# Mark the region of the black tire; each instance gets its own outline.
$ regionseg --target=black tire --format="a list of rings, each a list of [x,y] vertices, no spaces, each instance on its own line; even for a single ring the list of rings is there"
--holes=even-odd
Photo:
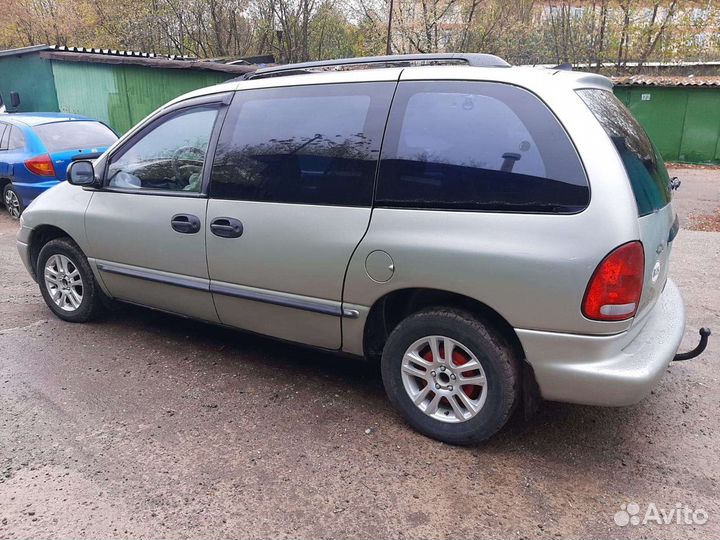
[[[12,219],[18,219],[24,210],[24,204],[22,198],[14,186],[10,183],[7,183],[3,189],[3,203],[5,206],[8,213]]]
[[[410,425],[420,432],[432,438],[454,445],[467,445],[479,443],[491,437],[502,428],[510,417],[519,399],[520,389],[520,363],[509,346],[498,332],[468,312],[449,308],[433,308],[410,315],[397,326],[390,335],[383,350],[381,365],[383,382],[390,401]],[[484,370],[487,381],[485,402],[475,416],[462,422],[450,423],[438,420],[428,415],[415,405],[404,387],[401,372],[402,360],[409,347],[422,338],[435,335],[446,336],[462,344],[474,354]]]
[[[91,321],[101,313],[103,308],[102,299],[103,294],[97,283],[85,256],[78,246],[70,238],[59,238],[50,241],[41,248],[38,258],[36,273],[41,292],[46,303],[56,316],[65,321],[78,323]],[[62,255],[68,258],[79,273],[82,280],[82,298],[77,308],[71,311],[63,310],[53,299],[45,280],[45,267],[48,260],[55,255]]]

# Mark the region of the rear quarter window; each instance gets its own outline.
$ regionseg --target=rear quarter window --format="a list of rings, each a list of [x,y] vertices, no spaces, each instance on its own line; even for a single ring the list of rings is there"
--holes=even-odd
[[[632,187],[640,216],[648,215],[668,204],[671,199],[670,180],[664,162],[645,131],[632,114],[611,91],[596,89],[582,89],[577,92],[610,137],[622,160]]]
[[[0,151],[8,150],[8,143],[11,126],[4,124],[0,124]]]
[[[26,144],[25,137],[20,128],[11,125],[10,129],[10,133],[8,143],[8,150],[18,150],[24,148],[25,144]]]
[[[401,83],[393,103],[383,151],[376,200],[378,206],[416,208],[486,211],[548,213],[574,213],[583,210],[589,203],[589,189],[584,170],[574,147],[561,125],[544,103],[531,93],[515,86],[500,83],[436,81]]]
[[[90,121],[69,121],[65,122],[57,122],[39,125],[33,128],[42,141],[49,153],[53,153],[74,150],[83,150],[109,146],[117,140],[115,133],[102,123]]]

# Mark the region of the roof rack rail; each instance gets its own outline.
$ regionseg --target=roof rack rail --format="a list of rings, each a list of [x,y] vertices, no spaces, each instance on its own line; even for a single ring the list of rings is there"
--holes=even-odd
[[[427,54],[408,54],[349,58],[298,63],[258,69],[241,77],[241,79],[253,79],[306,73],[323,68],[339,68],[351,66],[364,65],[375,67],[385,67],[389,65],[420,63],[429,63],[433,64],[453,62],[464,63],[470,66],[481,67],[511,67],[506,61],[494,55],[479,53],[431,53]]]

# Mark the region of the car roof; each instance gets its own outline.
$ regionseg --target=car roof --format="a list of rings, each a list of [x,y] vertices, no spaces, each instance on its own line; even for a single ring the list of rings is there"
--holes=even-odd
[[[93,119],[79,115],[66,113],[44,112],[30,112],[26,113],[10,113],[0,114],[0,121],[16,125],[25,125],[31,127],[44,124],[72,121],[93,121]]]
[[[370,82],[408,80],[469,80],[510,83],[531,89],[561,87],[574,89],[583,88],[595,88],[611,90],[613,85],[610,79],[598,74],[553,68],[525,66],[499,67],[480,67],[461,65],[436,65],[430,66],[395,67],[354,70],[336,70],[287,75],[245,80],[234,80],[208,87],[198,89],[174,99],[162,108],[189,99],[217,93],[228,92],[247,89],[350,82]]]

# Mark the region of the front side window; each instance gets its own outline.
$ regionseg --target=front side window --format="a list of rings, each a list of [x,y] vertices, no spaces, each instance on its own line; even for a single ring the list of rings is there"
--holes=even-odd
[[[583,210],[589,202],[589,189],[584,170],[575,149],[561,125],[544,104],[532,94],[517,87],[500,83],[438,81],[401,83],[393,103],[382,157],[376,200],[377,206],[461,210],[553,213],[573,213]]]
[[[670,180],[664,162],[645,131],[629,110],[614,95],[611,91],[596,89],[584,89],[576,91],[603,127],[615,146],[625,166],[637,204],[640,217],[647,215],[667,205],[671,200]]]
[[[171,113],[137,140],[113,156],[108,166],[107,183],[109,187],[125,189],[140,189],[200,192],[202,181],[202,173],[212,132],[218,112],[218,106],[198,106]]]
[[[321,205],[370,206],[377,162],[394,83],[359,83],[250,90],[238,92],[234,99],[221,133],[213,165],[211,180],[211,196],[223,199]]]

